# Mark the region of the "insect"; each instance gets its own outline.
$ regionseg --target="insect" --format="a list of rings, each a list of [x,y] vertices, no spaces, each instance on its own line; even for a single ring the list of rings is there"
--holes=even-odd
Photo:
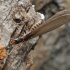
[[[70,12],[66,10],[62,10],[64,11],[61,11],[56,14],[44,22],[44,23],[40,25],[32,31],[30,31],[26,36],[25,34],[24,38],[19,38],[11,39],[11,43],[13,44],[17,44],[21,42],[23,42],[35,37],[43,34],[53,30],[61,26],[62,25],[67,23],[70,22]]]

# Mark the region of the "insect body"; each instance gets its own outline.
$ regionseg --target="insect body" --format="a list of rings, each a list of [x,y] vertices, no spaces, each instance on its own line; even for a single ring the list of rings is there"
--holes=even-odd
[[[36,28],[35,29],[30,31],[27,35],[23,36],[25,37],[23,38],[12,39],[11,42],[17,44],[24,41],[28,41],[27,40],[35,37],[43,34],[55,29],[62,25],[67,23],[70,22],[70,13],[66,10],[62,10],[64,11],[59,12],[50,18],[42,24],[41,24]],[[13,41],[15,42],[12,42]],[[18,42],[17,43],[17,41],[18,41]]]
[[[40,25],[42,24],[43,20],[42,18],[40,21],[41,22],[39,22],[31,27],[30,32],[31,32],[35,29]]]

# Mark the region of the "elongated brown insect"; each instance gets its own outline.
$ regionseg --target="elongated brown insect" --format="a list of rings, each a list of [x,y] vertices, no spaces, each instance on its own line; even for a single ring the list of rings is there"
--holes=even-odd
[[[62,25],[67,23],[70,22],[70,12],[66,11],[68,10],[64,10],[60,12],[59,12],[50,18],[42,24],[40,25],[35,29],[25,36],[23,37],[25,38],[17,38],[13,40],[11,40],[12,43],[17,44],[21,42],[26,41],[30,39],[43,34],[53,30],[57,28]]]

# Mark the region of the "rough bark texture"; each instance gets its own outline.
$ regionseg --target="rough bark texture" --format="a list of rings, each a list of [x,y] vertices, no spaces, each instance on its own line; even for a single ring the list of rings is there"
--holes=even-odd
[[[24,37],[24,35],[28,33],[30,29],[29,29],[31,26],[32,25],[39,22],[41,19],[41,14],[37,12],[35,12],[34,7],[30,2],[29,0],[0,0],[0,35],[2,38],[0,42],[6,47],[7,51],[7,56],[5,60],[3,66],[4,64],[3,68],[0,69],[5,70],[25,70],[29,68],[32,64],[33,63],[32,58],[29,54],[29,53],[33,48],[37,42],[39,38],[40,37],[37,37],[33,39],[23,43],[23,42],[19,44],[11,44],[10,41],[11,38]]]

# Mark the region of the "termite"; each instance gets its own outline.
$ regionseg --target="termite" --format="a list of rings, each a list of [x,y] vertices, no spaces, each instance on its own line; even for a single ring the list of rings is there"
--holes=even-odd
[[[24,38],[16,38],[11,40],[11,43],[14,44],[18,44],[18,43],[26,41],[37,36],[44,34],[57,28],[64,24],[68,23],[69,21],[70,23],[70,12],[66,10],[62,10],[64,11],[61,11],[57,13],[53,16],[40,25],[32,31],[30,31],[26,36],[25,34]]]

